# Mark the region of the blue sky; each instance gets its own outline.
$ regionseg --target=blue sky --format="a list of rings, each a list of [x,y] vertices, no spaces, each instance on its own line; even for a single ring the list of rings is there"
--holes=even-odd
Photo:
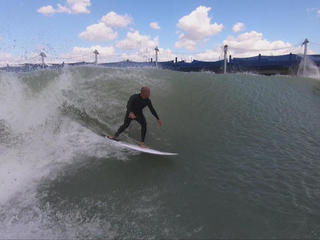
[[[302,51],[298,46],[307,37],[311,42],[309,47],[313,53],[320,54],[320,0],[314,0],[210,0],[164,0],[160,1],[132,0],[0,0],[0,62],[11,62],[22,57],[27,59],[35,56],[41,50],[45,51],[48,56],[54,56],[58,59],[68,58],[72,60],[79,60],[79,55],[90,55],[93,48],[100,48],[101,57],[108,61],[129,58],[133,60],[144,60],[153,56],[154,45],[158,45],[160,49],[160,60],[168,60],[176,55],[180,58],[188,58],[208,60],[214,60],[221,57],[221,47],[224,43],[229,45],[230,55],[241,57],[259,54],[259,47],[262,54],[269,55],[284,54],[289,51],[295,52]],[[101,18],[111,12],[130,22],[120,27],[109,18],[104,23]],[[236,33],[233,28],[236,23],[242,23],[242,27]],[[154,29],[150,27],[150,22],[156,22],[161,29]],[[51,6],[51,12],[39,11],[40,8]],[[94,24],[91,30],[86,29]],[[133,33],[129,38],[127,33]],[[112,39],[108,39],[113,34]]]

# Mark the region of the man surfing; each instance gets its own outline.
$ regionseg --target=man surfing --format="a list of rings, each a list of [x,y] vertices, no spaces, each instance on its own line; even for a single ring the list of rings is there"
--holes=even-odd
[[[127,111],[125,116],[123,125],[119,127],[118,131],[116,132],[114,136],[108,136],[109,139],[117,140],[116,139],[130,124],[132,120],[136,120],[141,126],[141,142],[140,146],[143,148],[146,148],[145,144],[144,144],[146,132],[146,120],[143,114],[143,108],[148,107],[152,114],[157,120],[159,125],[162,126],[162,122],[159,118],[157,113],[153,107],[150,98],[149,100],[150,94],[150,88],[146,87],[142,87],[140,93],[132,95],[129,99],[127,103]]]

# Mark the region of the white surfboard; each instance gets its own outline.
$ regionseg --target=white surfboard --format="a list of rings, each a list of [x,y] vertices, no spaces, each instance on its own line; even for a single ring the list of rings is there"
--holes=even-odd
[[[174,155],[178,155],[178,153],[163,152],[149,148],[143,148],[136,145],[120,141],[110,139],[106,136],[104,136],[106,139],[112,142],[117,145],[134,150],[151,154],[160,155],[167,155],[165,156]]]

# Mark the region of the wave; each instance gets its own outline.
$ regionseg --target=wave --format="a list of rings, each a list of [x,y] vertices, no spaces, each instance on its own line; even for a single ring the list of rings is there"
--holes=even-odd
[[[182,201],[189,208],[200,209],[201,205],[207,206],[217,197],[210,194],[212,188],[222,196],[247,187],[255,190],[256,198],[251,195],[245,196],[257,206],[266,204],[271,210],[280,204],[281,211],[288,212],[293,203],[283,204],[287,195],[272,195],[271,188],[293,196],[296,201],[308,208],[318,209],[316,199],[310,199],[308,204],[297,196],[305,196],[312,187],[308,183],[308,176],[302,174],[303,183],[288,181],[289,188],[270,181],[271,187],[267,188],[264,182],[277,177],[279,172],[293,178],[299,171],[302,163],[312,165],[311,171],[320,167],[315,161],[318,151],[319,135],[313,130],[319,127],[319,95],[313,92],[319,88],[317,81],[286,77],[267,77],[241,74],[219,75],[208,73],[187,73],[150,69],[109,69],[90,67],[80,67],[53,71],[42,71],[30,73],[0,73],[0,233],[3,238],[79,238],[107,236],[111,238],[148,237],[208,237],[211,230],[206,229],[205,217],[194,223],[180,207]],[[163,122],[163,127],[159,127],[149,111],[145,110],[148,125],[147,145],[161,150],[179,152],[179,157],[172,159],[154,157],[116,148],[98,135],[102,133],[113,134],[122,123],[126,104],[130,95],[139,91],[142,86],[150,86],[153,104]],[[141,128],[134,121],[129,128],[121,137],[129,142],[139,138]],[[193,193],[201,194],[202,189],[207,195],[208,202],[200,203]],[[278,203],[264,201],[270,196],[274,197]],[[170,209],[164,202],[170,201],[176,208]],[[288,164],[293,160],[301,163],[295,166]],[[174,197],[168,196],[173,192],[182,193]],[[276,170],[270,173],[264,170],[272,167]],[[298,191],[297,184],[303,184],[303,189]],[[264,187],[255,189],[257,184]],[[221,234],[216,236],[235,236]]]

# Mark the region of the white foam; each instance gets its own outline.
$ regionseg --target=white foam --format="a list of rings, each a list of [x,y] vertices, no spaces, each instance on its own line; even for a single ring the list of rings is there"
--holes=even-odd
[[[299,65],[298,72],[298,76],[304,77],[311,78],[315,79],[320,80],[320,70],[318,66],[309,58],[311,57],[306,57],[306,61],[305,68],[304,67],[304,61],[303,57]]]
[[[70,232],[57,234],[47,226],[46,213],[39,209],[36,196],[37,188],[43,179],[54,179],[65,166],[75,164],[79,161],[84,161],[83,156],[107,157],[111,155],[123,159],[127,156],[108,145],[104,139],[77,123],[62,115],[59,109],[65,100],[64,93],[73,85],[73,80],[69,78],[68,73],[64,73],[56,79],[51,80],[47,86],[39,92],[35,93],[15,74],[0,75],[0,118],[8,128],[9,135],[5,142],[0,142],[0,215],[0,234],[2,238],[41,238],[50,236],[53,238],[66,236],[72,238],[76,237],[76,228]],[[95,221],[86,223],[88,228],[98,229],[99,225],[94,227]]]
[[[113,233],[108,222],[94,217],[88,221],[76,222],[77,215],[81,209],[73,209],[71,213],[61,216],[67,229],[62,229],[49,219],[51,209],[49,205],[46,209],[40,208],[38,188],[44,180],[56,179],[66,166],[76,167],[80,161],[86,161],[87,157],[104,158],[111,156],[125,161],[129,155],[136,153],[122,151],[77,122],[62,114],[61,108],[65,102],[79,109],[83,109],[93,117],[99,118],[97,110],[108,107],[105,111],[109,111],[120,106],[124,106],[126,99],[119,102],[112,94],[116,96],[117,92],[108,92],[108,106],[102,101],[97,103],[94,97],[95,91],[83,85],[97,80],[106,81],[110,78],[114,78],[117,73],[105,73],[94,75],[95,79],[84,79],[72,70],[67,70],[58,75],[43,72],[35,77],[31,74],[31,81],[41,81],[41,76],[53,79],[45,79],[47,82],[42,89],[33,89],[28,82],[22,80],[20,75],[14,74],[0,73],[0,119],[8,131],[8,137],[0,145],[0,236],[4,238],[75,238],[79,236],[86,236],[86,230],[92,236],[103,235],[112,238]],[[121,73],[120,80],[132,83],[133,89],[138,89],[148,81],[147,76],[141,77],[142,73],[133,71],[129,73]],[[122,81],[116,91],[128,91]],[[151,207],[146,210],[141,209],[137,211],[147,215],[153,211]],[[117,80],[112,82],[118,84]],[[111,121],[110,126],[114,125]]]

